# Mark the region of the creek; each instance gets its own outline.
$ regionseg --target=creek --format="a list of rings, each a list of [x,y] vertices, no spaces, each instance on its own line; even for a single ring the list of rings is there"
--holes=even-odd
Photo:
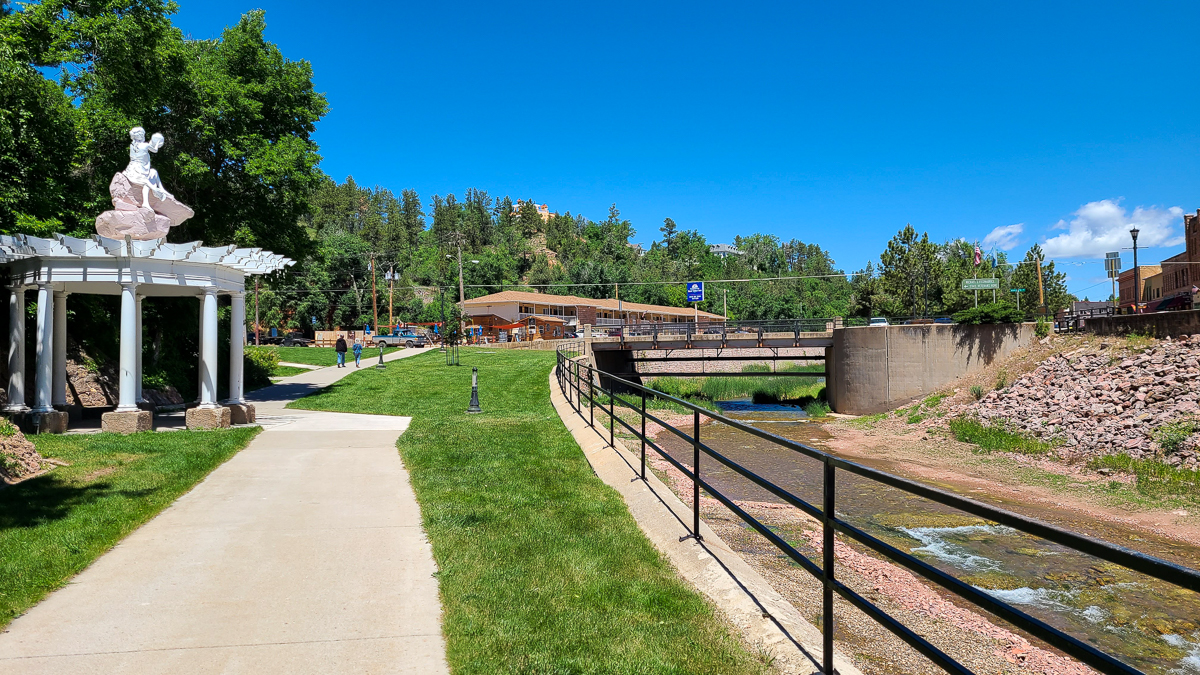
[[[1150,674],[1200,675],[1200,594],[1173,586],[1121,567],[843,471],[838,472],[836,500],[839,516],[879,538]],[[819,462],[716,421],[701,428],[701,440],[710,447],[819,508],[822,500],[822,472]],[[967,496],[1194,568],[1200,558],[1200,549],[1093,519],[1081,524],[1079,515],[1020,504],[973,492]],[[772,433],[825,450],[829,433],[797,407],[741,401],[719,402],[727,416]],[[701,475],[722,493],[736,500],[778,502],[782,501],[711,458],[701,457]],[[691,465],[693,449],[673,434],[661,433],[656,440],[678,461]],[[890,472],[896,468],[884,458],[874,461],[854,460]],[[803,540],[798,531],[779,530],[792,544]],[[977,609],[1000,626],[1004,623]]]

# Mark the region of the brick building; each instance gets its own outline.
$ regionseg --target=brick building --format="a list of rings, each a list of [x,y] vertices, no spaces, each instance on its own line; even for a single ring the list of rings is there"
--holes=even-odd
[[[1198,285],[1200,274],[1200,208],[1195,215],[1184,214],[1185,251],[1162,262],[1162,289],[1163,305],[1169,304],[1171,309],[1185,309],[1193,307],[1194,295],[1192,289]]]

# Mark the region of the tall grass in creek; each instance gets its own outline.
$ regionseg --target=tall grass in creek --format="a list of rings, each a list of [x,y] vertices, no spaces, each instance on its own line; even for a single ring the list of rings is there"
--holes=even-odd
[[[764,372],[762,377],[723,377],[719,376],[699,377],[661,377],[649,379],[645,385],[665,394],[700,404],[748,398],[757,403],[778,403],[791,404],[805,407],[814,406],[810,414],[823,414],[828,411],[828,406],[824,404],[825,397],[824,366],[820,364],[793,364],[779,368],[785,372],[810,372],[815,374],[811,377],[795,376],[771,376],[767,365],[746,365],[741,372]]]

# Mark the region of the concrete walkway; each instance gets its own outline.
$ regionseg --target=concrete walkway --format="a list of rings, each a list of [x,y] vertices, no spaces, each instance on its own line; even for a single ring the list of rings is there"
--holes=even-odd
[[[0,671],[7,675],[53,673],[157,673],[177,675],[196,673],[446,673],[436,569],[420,523],[419,509],[394,443],[410,422],[410,418],[284,410],[285,402],[334,382],[355,370],[330,367],[304,373],[252,394],[265,430],[252,443],[189,492],[0,634]],[[424,350],[404,350],[384,357],[388,361],[417,355]]]

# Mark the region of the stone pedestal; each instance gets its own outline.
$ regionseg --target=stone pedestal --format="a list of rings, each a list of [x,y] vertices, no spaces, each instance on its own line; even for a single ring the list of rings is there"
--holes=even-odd
[[[4,412],[4,416],[11,423],[19,428],[26,435],[36,433],[36,425],[33,418],[33,414],[27,410],[21,411],[8,411]]]
[[[68,423],[78,423],[82,421],[83,410],[84,406],[80,404],[59,404],[55,405],[57,411],[67,413],[69,419]]]
[[[240,404],[226,404],[226,408],[230,411],[230,419],[232,424],[254,424],[256,421],[256,411],[254,405],[246,403]]]
[[[102,431],[123,434],[129,434],[144,431],[149,431],[153,429],[153,415],[148,411],[139,410],[124,412],[107,412],[102,415]]]
[[[32,413],[33,423],[36,433],[42,434],[46,433],[57,434],[61,434],[66,432],[68,427],[69,416],[67,412],[54,411],[52,412],[46,412]]]
[[[225,407],[205,408],[189,408],[185,414],[186,425],[189,430],[227,428],[231,427],[231,414],[230,409]]]

